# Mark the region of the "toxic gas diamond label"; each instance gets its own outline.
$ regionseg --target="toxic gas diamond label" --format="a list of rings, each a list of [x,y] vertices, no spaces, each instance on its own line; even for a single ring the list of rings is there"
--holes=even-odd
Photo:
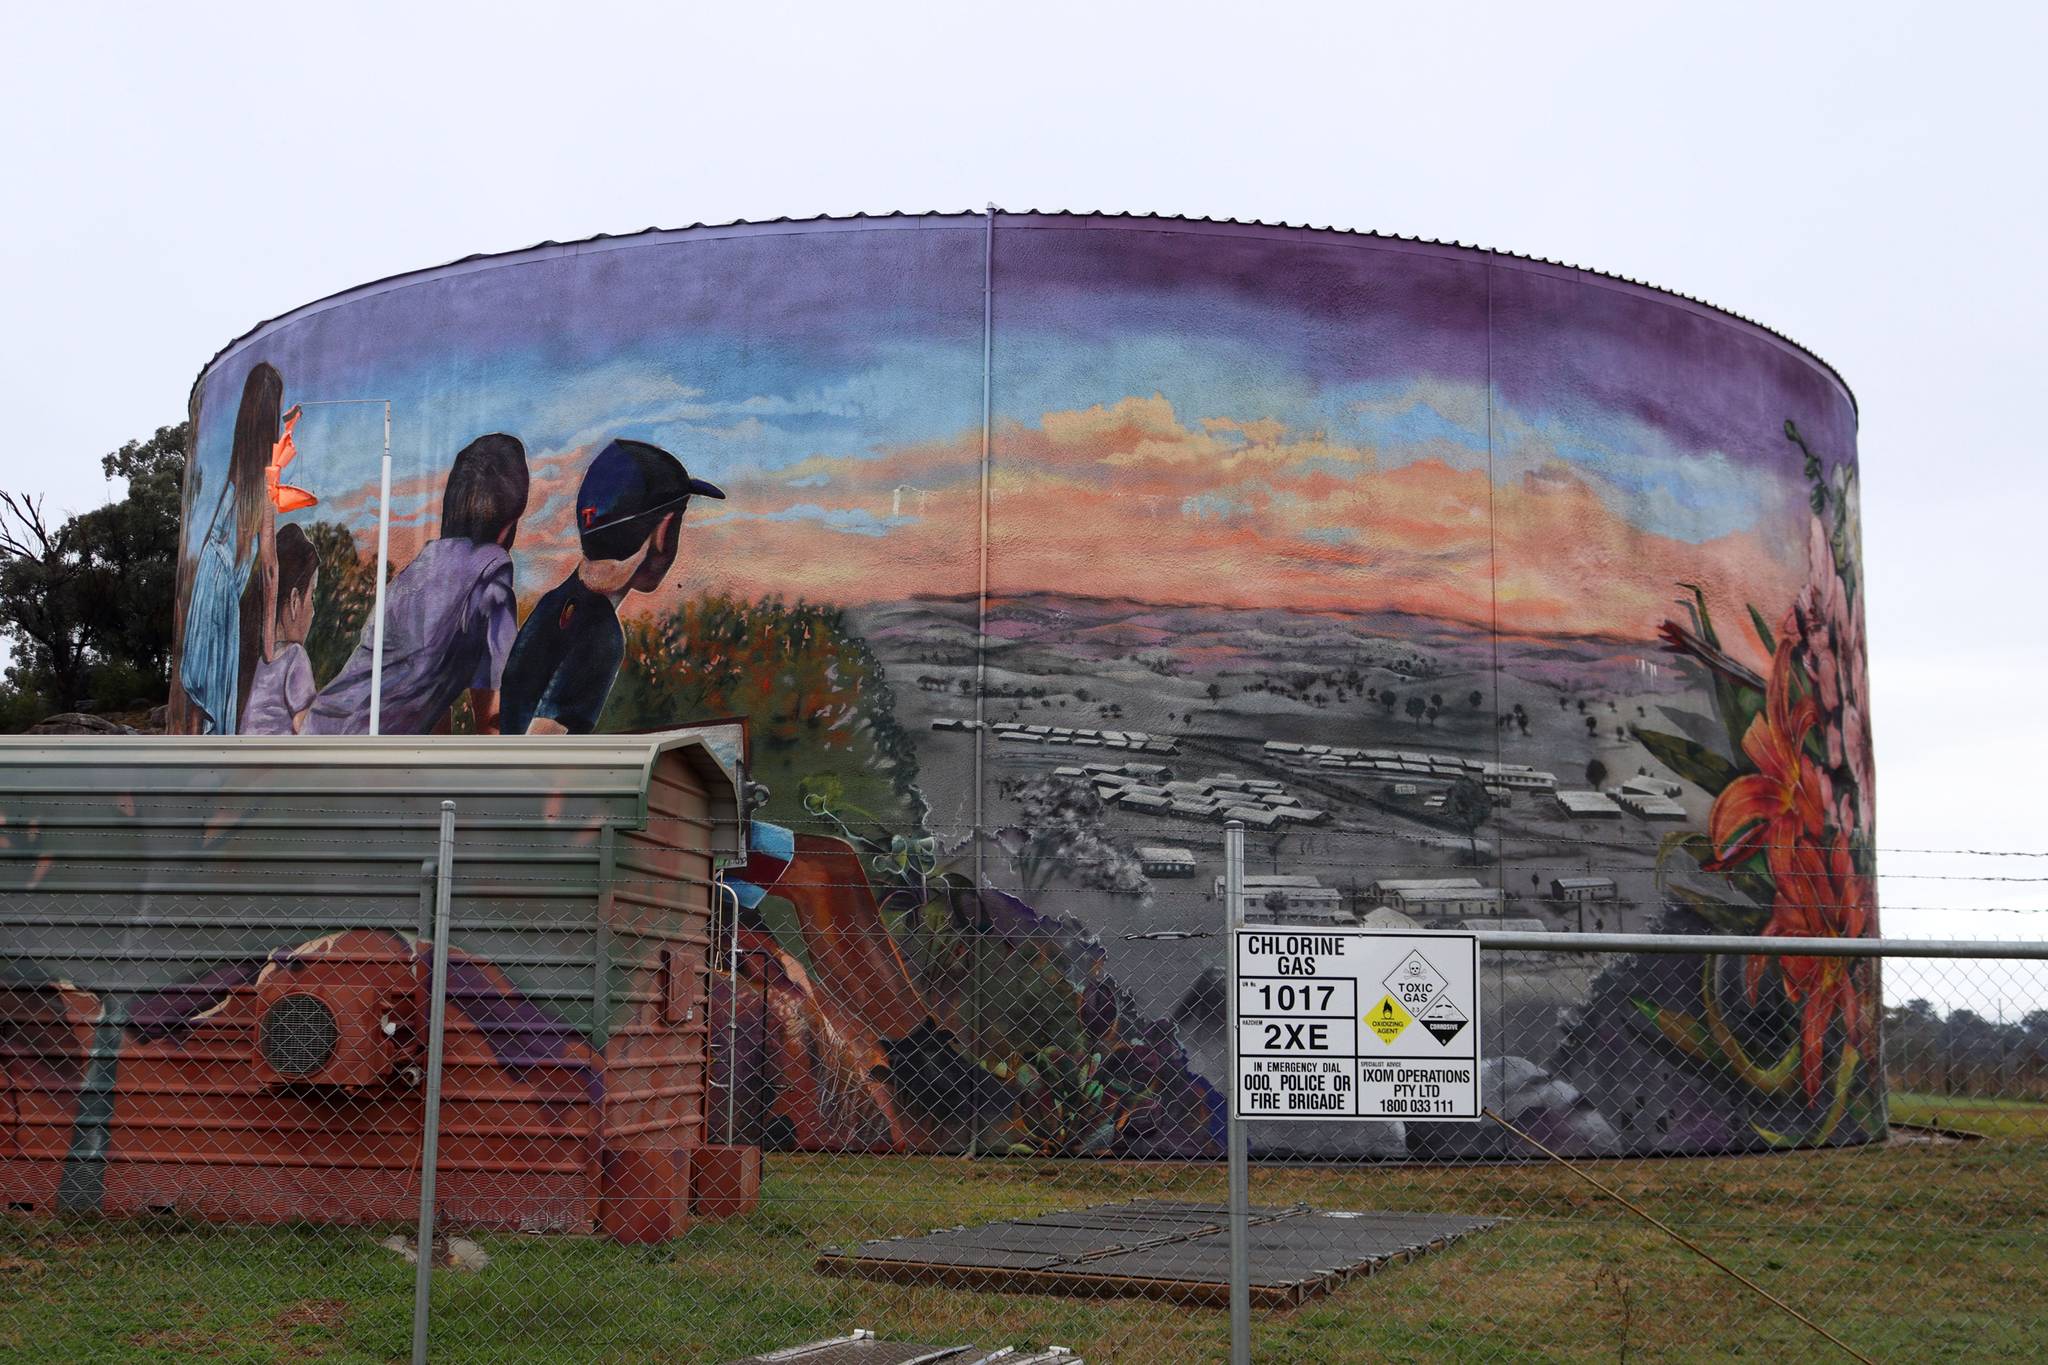
[[[1480,1040],[1476,936],[1450,933],[1386,933],[1351,930],[1308,933],[1265,929],[1238,931],[1234,938],[1235,1033],[1232,1072],[1234,1114],[1244,1119],[1476,1120],[1479,1116]]]
[[[1387,991],[1413,1014],[1421,1015],[1448,983],[1443,973],[1437,970],[1418,949],[1409,953],[1383,983]]]

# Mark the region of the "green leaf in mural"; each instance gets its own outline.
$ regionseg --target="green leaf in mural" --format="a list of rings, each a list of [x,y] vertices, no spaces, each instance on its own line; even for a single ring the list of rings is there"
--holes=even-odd
[[[1698,633],[1707,644],[1717,650],[1722,647],[1712,620],[1703,589],[1698,585],[1681,581],[1678,585],[1690,594],[1690,600],[1680,599],[1692,616]]]
[[[1711,794],[1719,794],[1737,775],[1733,764],[1695,741],[1671,734],[1631,727],[1632,736],[1673,772]]]
[[[1726,874],[1732,885],[1757,905],[1771,905],[1775,902],[1776,884],[1769,871],[1766,854],[1759,852]]]
[[[1761,690],[1744,686],[1724,677],[1716,676],[1714,683],[1716,707],[1722,718],[1732,742],[1739,743],[1765,708],[1767,699]]]
[[[1802,1146],[1820,1146],[1832,1138],[1847,1113],[1852,1086],[1861,1056],[1852,1045],[1845,1044],[1835,1071],[1832,1097],[1828,1108],[1816,1123],[1802,1131],[1783,1131],[1772,1129],[1752,1119],[1752,1130],[1776,1147],[1787,1149]]]
[[[1748,605],[1747,610],[1753,627],[1766,652],[1772,654],[1776,652],[1775,635],[1761,614],[1753,605]]]
[[[1703,863],[1713,857],[1713,850],[1710,842],[1705,835],[1695,832],[1679,832],[1666,835],[1659,843],[1656,865],[1659,876],[1663,875],[1667,863],[1672,856],[1682,854],[1692,857],[1695,861]]]
[[[1708,1060],[1712,1052],[1711,1041],[1704,1026],[1697,1018],[1640,997],[1631,997],[1631,1003],[1641,1017],[1662,1037],[1688,1056],[1700,1060]]]
[[[1669,889],[1715,931],[1724,934],[1743,936],[1759,934],[1768,922],[1770,912],[1760,907],[1729,903],[1682,886],[1674,886]]]

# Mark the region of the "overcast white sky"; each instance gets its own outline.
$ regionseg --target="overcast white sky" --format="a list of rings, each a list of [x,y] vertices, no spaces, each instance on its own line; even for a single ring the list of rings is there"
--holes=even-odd
[[[1835,364],[1858,393],[1883,846],[2048,850],[2037,815],[2048,751],[2048,708],[2032,685],[2047,656],[2037,587],[2048,553],[2036,428],[2043,384],[2043,10],[2025,5],[1606,5],[1437,7],[1346,5],[678,6],[386,6],[32,6],[13,15],[0,118],[8,212],[0,221],[5,404],[16,434],[0,452],[0,487],[40,490],[74,511],[104,500],[99,454],[182,416],[189,382],[215,349],[260,320],[338,288],[474,252],[701,220],[933,208],[1125,209],[1330,224],[1456,239],[1594,266],[1700,296],[1780,329]],[[2048,877],[2048,860],[1894,857],[1884,860],[1887,930],[2011,935],[2047,922],[2016,914],[1916,913],[1905,906],[2048,905],[2048,883],[1915,880],[1922,873]]]

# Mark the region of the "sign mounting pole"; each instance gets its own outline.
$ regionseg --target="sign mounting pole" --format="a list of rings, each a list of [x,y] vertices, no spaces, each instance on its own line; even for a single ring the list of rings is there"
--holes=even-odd
[[[1226,979],[1229,1104],[1226,1126],[1229,1185],[1231,1365],[1250,1365],[1249,1173],[1246,1116],[1271,1121],[1479,1122],[1482,1118],[1478,935],[1467,932],[1419,931],[1408,933],[1277,922],[1287,910],[1261,907],[1259,927],[1246,928],[1242,822],[1232,821],[1225,830],[1224,924],[1230,970]]]
[[[392,432],[392,404],[390,399],[360,398],[331,400],[307,400],[295,403],[293,407],[379,405],[383,408],[383,446],[380,469],[377,546],[372,614],[372,657],[368,734],[380,735],[385,584],[389,555],[390,490],[392,470],[391,440]]]
[[[1224,939],[1230,968],[1223,983],[1227,1004],[1228,1073],[1234,1090],[1228,1102],[1226,1129],[1230,1255],[1229,1307],[1232,1365],[1250,1365],[1249,1173],[1247,1136],[1234,1089],[1238,1085],[1239,1007],[1237,936],[1241,927],[1244,869],[1244,824],[1234,819],[1226,824],[1224,846],[1225,856]]]

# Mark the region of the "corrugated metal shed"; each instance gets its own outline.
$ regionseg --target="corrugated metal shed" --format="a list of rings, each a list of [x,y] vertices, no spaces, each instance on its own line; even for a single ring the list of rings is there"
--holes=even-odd
[[[174,1209],[212,1218],[355,1221],[408,1216],[417,1186],[421,1048],[440,802],[457,802],[441,1187],[450,1221],[661,1236],[687,1218],[689,1152],[705,1139],[710,927],[716,863],[743,851],[735,781],[697,734],[541,738],[0,739],[0,1115],[0,1187],[30,1211]]]

